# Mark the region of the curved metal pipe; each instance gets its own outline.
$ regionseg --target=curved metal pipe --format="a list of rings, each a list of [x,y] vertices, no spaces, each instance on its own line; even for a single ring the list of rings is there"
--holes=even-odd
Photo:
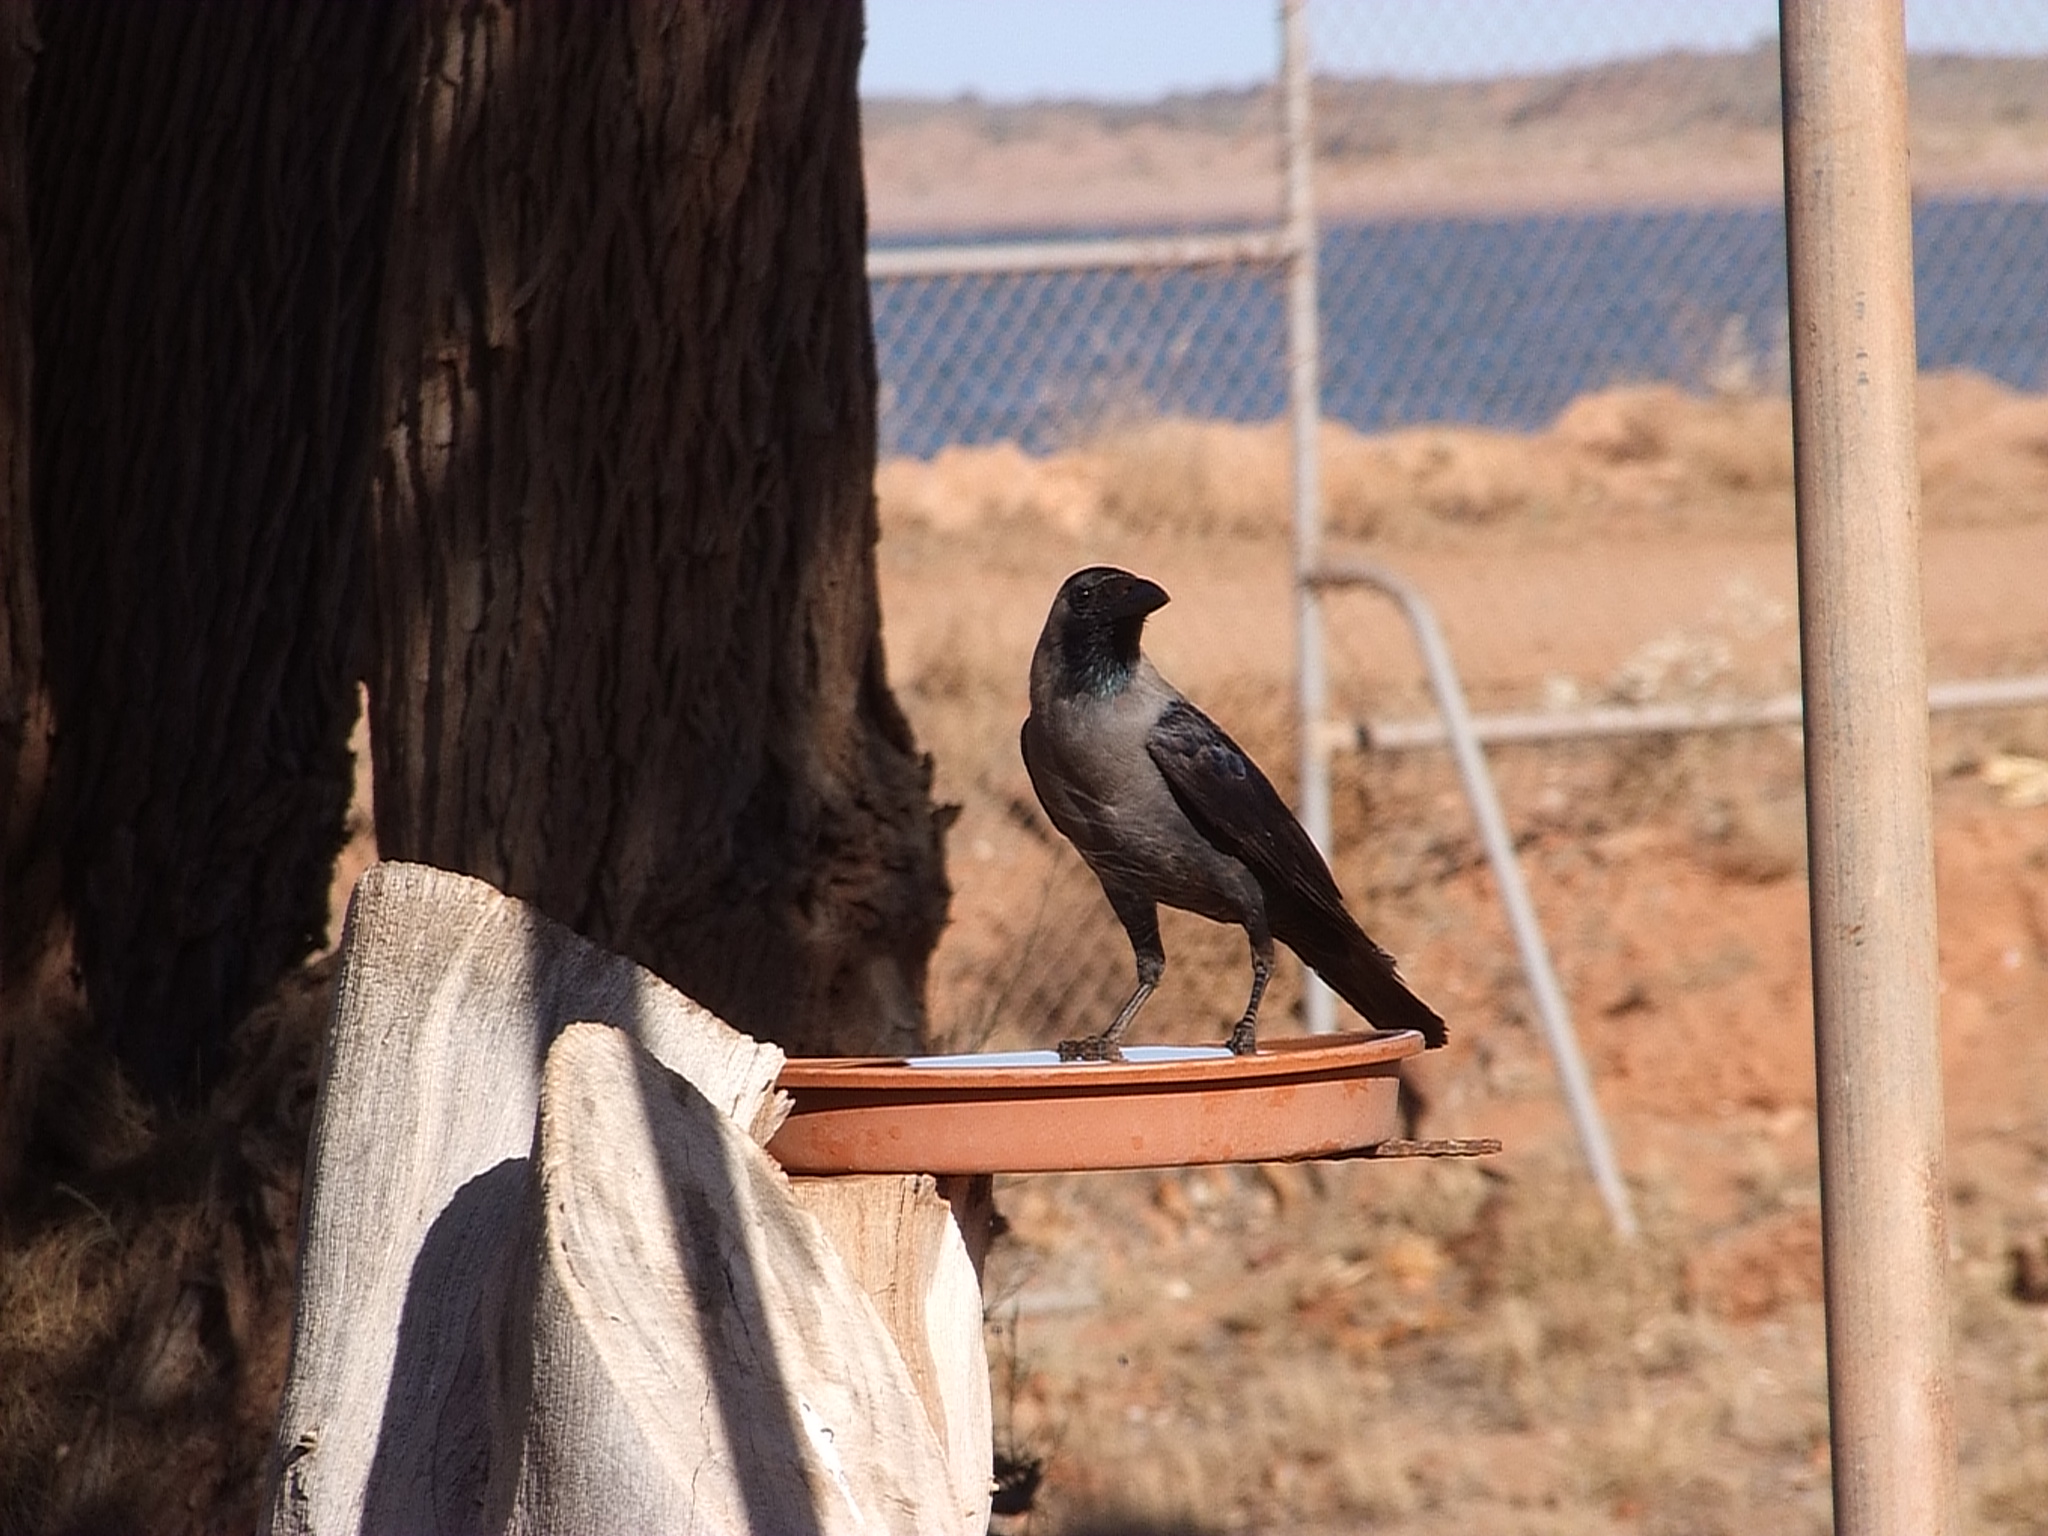
[[[1535,910],[1521,870],[1449,649],[1430,605],[1415,587],[1382,565],[1362,560],[1325,561],[1306,574],[1306,584],[1318,592],[1332,588],[1369,587],[1389,597],[1400,607],[1415,637],[1485,852],[1491,864],[1537,1012],[1537,1017],[1585,1157],[1616,1233],[1625,1239],[1635,1238],[1638,1227]]]

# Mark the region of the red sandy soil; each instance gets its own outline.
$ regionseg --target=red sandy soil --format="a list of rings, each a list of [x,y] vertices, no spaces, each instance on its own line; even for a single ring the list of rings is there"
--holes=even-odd
[[[1800,769],[1795,732],[1497,751],[1493,767],[1646,1235],[1632,1251],[1612,1243],[1584,1176],[1465,804],[1440,754],[1349,758],[1338,773],[1338,874],[1368,925],[1451,1020],[1452,1045],[1419,1065],[1424,1135],[1500,1135],[1508,1149],[1488,1164],[1258,1168],[1004,1180],[998,1194],[1016,1229],[991,1271],[999,1421],[1019,1455],[1046,1463],[1036,1511],[1005,1530],[1745,1531],[1826,1529],[1827,1458]],[[955,917],[933,964],[932,1015],[958,1045],[1044,1043],[1102,1021],[1129,985],[1129,950],[1090,877],[1039,817],[1014,749],[1029,649],[1054,587],[1074,567],[1104,559],[1146,572],[1174,594],[1147,634],[1158,664],[1260,756],[1284,788],[1293,780],[1288,550],[1265,439],[1246,429],[1158,423],[1045,462],[988,449],[884,467],[882,574],[892,676],[961,816],[950,838]],[[1795,582],[1781,401],[1695,401],[1654,389],[1591,398],[1546,435],[1431,432],[1349,445],[1370,486],[1331,478],[1368,551],[1429,593],[1479,707],[1770,694],[1796,685]],[[2038,1531],[2048,1503],[2048,1315],[2011,1295],[2011,1250],[2048,1234],[2048,745],[2048,710],[1945,720],[1935,730],[1937,840],[1964,1516],[1977,1530]],[[1924,392],[1926,618],[1934,677],[2048,671],[2048,415],[1978,379],[1944,378]],[[1137,1028],[1152,1039],[1220,1039],[1247,982],[1242,936],[1169,913],[1167,980]],[[1410,717],[1427,707],[1411,643],[1377,598],[1333,602],[1333,660],[1347,714]],[[1269,1029],[1298,1030],[1291,976],[1269,998]]]
[[[1493,768],[1645,1234],[1632,1248],[1614,1242],[1582,1169],[1467,809],[1440,753],[1347,757],[1336,777],[1337,872],[1361,918],[1451,1021],[1452,1042],[1415,1071],[1424,1135],[1499,1135],[1506,1150],[1486,1162],[1253,1167],[999,1180],[1011,1232],[992,1257],[987,1289],[1000,1449],[1041,1474],[1031,1507],[999,1532],[1824,1532],[1828,1483],[1799,749],[1777,730],[1722,737],[1497,750]],[[1294,778],[1284,452],[1278,431],[1158,421],[1107,434],[1048,461],[992,448],[882,466],[880,572],[891,679],[960,815],[948,839],[954,916],[931,965],[930,1015],[948,1045],[1045,1043],[1099,1024],[1129,986],[1130,952],[1092,880],[1036,810],[1015,747],[1029,650],[1056,584],[1078,565],[1115,560],[1158,578],[1174,596],[1148,632],[1154,658],[1291,788]],[[1326,476],[1334,538],[1403,570],[1431,596],[1478,707],[1770,695],[1797,680],[1785,404],[1642,388],[1588,398],[1538,435],[1430,429],[1365,440],[1332,428]],[[0,1255],[0,1529],[239,1529],[253,1518],[288,1331],[298,1156],[329,977],[316,969],[242,1031],[235,1075],[212,1120],[156,1141],[128,1132],[145,1171],[82,1181],[38,1232]],[[1984,1533],[2042,1532],[2048,1504],[2048,1315],[2015,1258],[2048,1237],[2048,710],[1943,720],[1933,737],[1956,1385],[1965,1522]],[[1934,677],[2048,671],[2048,402],[1955,376],[1922,389],[1926,621]],[[1248,980],[1241,935],[1168,913],[1169,973],[1136,1030],[1143,1039],[1220,1039]],[[1341,713],[1406,718],[1427,708],[1409,638],[1374,597],[1332,600],[1331,653]],[[1298,1030],[1296,978],[1284,971],[1266,1004],[1269,1034]],[[374,848],[365,805],[346,880]]]

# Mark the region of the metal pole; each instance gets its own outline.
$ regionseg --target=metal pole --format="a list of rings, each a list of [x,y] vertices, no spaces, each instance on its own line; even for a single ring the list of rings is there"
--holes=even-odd
[[[1289,259],[1288,235],[1284,229],[1256,229],[1218,234],[1127,237],[882,247],[868,251],[865,274],[873,281],[959,276],[984,276],[1106,270],[1144,271],[1285,264]]]
[[[1943,1110],[1937,1027],[1937,964],[1914,428],[1915,349],[1902,0],[1781,0],[1781,22],[1796,494],[1823,1242],[1836,1530],[1844,1536],[1943,1536],[1955,1528],[1955,1445],[1949,1359]]]
[[[1474,716],[1471,722],[1475,738],[1483,744],[1569,741],[1630,736],[1727,732],[1800,724],[1804,701],[1796,692],[1761,700],[1712,700]],[[1930,715],[2048,706],[2048,673],[2009,677],[1941,682],[1929,685],[1927,705]],[[1393,751],[1443,747],[1451,739],[1440,718],[1332,723],[1327,734],[1338,749]]]
[[[1322,518],[1319,457],[1320,375],[1317,282],[1317,229],[1312,199],[1311,70],[1306,0],[1283,0],[1280,8],[1285,154],[1285,229],[1288,247],[1287,336],[1293,468],[1293,522],[1301,822],[1326,859],[1332,847],[1330,748],[1324,728],[1327,690],[1319,593],[1308,578],[1320,561]],[[1304,965],[1302,972],[1305,1026],[1312,1033],[1329,1033],[1335,1028],[1334,998],[1327,986]]]
[[[1638,1227],[1538,919],[1534,909],[1447,644],[1430,606],[1417,589],[1380,564],[1344,559],[1310,573],[1316,587],[1366,585],[1388,595],[1401,607],[1417,642],[1477,827],[1496,879],[1550,1055],[1587,1163],[1616,1233],[1626,1241],[1635,1238]]]

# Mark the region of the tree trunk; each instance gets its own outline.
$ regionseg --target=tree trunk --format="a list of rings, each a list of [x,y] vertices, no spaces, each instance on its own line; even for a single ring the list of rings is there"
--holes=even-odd
[[[360,620],[359,532],[374,441],[375,324],[406,81],[407,11],[345,0],[309,5],[86,5],[54,0],[40,9],[43,48],[29,92],[28,202],[32,235],[34,539],[54,748],[41,800],[17,750],[11,808],[35,869],[58,870],[92,1014],[135,1080],[162,1100],[195,1096],[237,1018],[324,937],[327,884],[352,784],[348,749]],[[9,914],[10,940],[56,916],[52,902]],[[9,585],[10,626],[25,617]]]
[[[56,913],[55,860],[33,848],[48,765],[49,719],[42,677],[41,619],[35,580],[29,473],[31,355],[27,165],[27,94],[35,43],[30,0],[0,0],[0,1192],[10,1188],[18,1171],[37,1089],[55,1046],[58,1008],[45,1006],[44,961],[54,943],[52,920]]]
[[[5,828],[5,864],[0,866],[0,936],[13,937],[17,900],[9,878],[14,873],[15,812],[26,790],[22,759],[32,737],[30,717],[36,711],[41,688],[40,614],[33,575],[33,543],[29,506],[30,289],[26,154],[26,97],[35,37],[29,0],[0,0],[0,828]],[[9,945],[0,944],[0,985],[8,979]]]
[[[381,851],[475,874],[653,969],[742,1029],[801,1051],[906,1048],[921,1038],[924,967],[947,901],[928,771],[885,684],[873,559],[874,368],[868,318],[856,76],[863,21],[856,5],[636,0],[632,4],[432,5],[426,15],[388,289],[385,442],[374,503],[372,735]]]

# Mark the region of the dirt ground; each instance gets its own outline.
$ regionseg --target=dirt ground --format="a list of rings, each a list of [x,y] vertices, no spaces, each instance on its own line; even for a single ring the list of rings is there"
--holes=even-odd
[[[1441,753],[1349,755],[1336,774],[1337,872],[1359,914],[1451,1023],[1451,1043],[1415,1070],[1423,1134],[1500,1136],[1505,1152],[1481,1163],[1252,1167],[1000,1180],[1010,1233],[993,1254],[987,1288],[999,1449],[1032,1497],[999,1533],[1825,1531],[1828,1481],[1799,749],[1783,729],[1717,737],[1498,750],[1491,762],[1645,1233],[1631,1248],[1611,1239],[1577,1155],[1467,809]],[[1292,789],[1293,727],[1284,443],[1279,430],[1166,421],[1129,426],[1045,460],[994,447],[881,467],[879,559],[890,675],[959,817],[948,839],[954,915],[931,966],[931,1017],[947,1045],[1042,1044],[1100,1024],[1130,984],[1129,949],[1090,877],[1038,813],[1016,752],[1028,653],[1056,584],[1078,565],[1114,560],[1159,579],[1174,597],[1148,631],[1154,658]],[[154,1137],[118,1096],[90,1102],[108,1156],[0,1251],[0,1530],[245,1530],[254,1517],[289,1325],[298,1164],[332,968],[313,967],[241,1031],[236,1069],[208,1120]],[[1538,435],[1427,428],[1370,439],[1330,428],[1325,472],[1334,544],[1388,561],[1430,595],[1479,709],[1766,695],[1797,682],[1788,421],[1783,400],[1638,388],[1587,398]],[[2048,1531],[2048,709],[1941,719],[1934,735],[1957,1394],[1965,1522],[1987,1534]],[[2048,403],[1959,375],[1927,380],[1921,398],[1927,628],[1935,678],[2048,671]],[[1136,1030],[1141,1039],[1215,1040],[1241,1008],[1248,970],[1241,936],[1166,913],[1170,971]],[[1409,638],[1377,598],[1331,602],[1336,709],[1350,718],[1409,718],[1428,705]],[[1269,1035],[1299,1029],[1297,978],[1284,969],[1266,1003]],[[336,897],[375,850],[366,802]]]
[[[1629,1250],[1611,1240],[1577,1154],[1466,807],[1441,753],[1376,754],[1339,763],[1337,873],[1368,926],[1451,1021],[1452,1043],[1418,1069],[1425,1135],[1500,1135],[1506,1152],[1482,1164],[1267,1167],[1004,1179],[998,1198],[1012,1226],[988,1287],[1003,1447],[1042,1472],[1033,1510],[998,1525],[1020,1531],[1721,1532],[1828,1528],[1828,1472],[1800,776],[1796,732],[1496,751],[1493,767],[1646,1236]],[[1075,566],[1111,560],[1158,578],[1174,597],[1147,632],[1152,656],[1290,786],[1293,776],[1288,558],[1277,440],[1256,430],[1162,422],[1040,462],[994,448],[883,468],[881,565],[891,673],[960,818],[950,838],[955,917],[933,964],[932,1016],[955,1045],[1045,1043],[1105,1019],[1129,985],[1130,952],[1091,878],[1039,816],[1015,751],[1028,652],[1054,587]],[[1430,594],[1479,708],[1764,695],[1796,686],[1795,577],[1782,401],[1700,400],[1653,388],[1593,397],[1544,435],[1433,431],[1331,444],[1332,522]],[[2048,1307],[2019,1298],[2014,1252],[2048,1237],[2048,710],[1942,718],[1935,753],[1957,1382],[1966,1523],[1980,1531],[2048,1532]],[[2048,671],[2048,405],[1954,376],[1923,390],[1926,613],[1934,678]],[[1216,1040],[1240,1009],[1248,970],[1240,936],[1169,913],[1167,978],[1138,1027],[1149,1039]],[[1426,708],[1412,645],[1377,598],[1332,603],[1333,667],[1347,716],[1410,718]],[[1299,1029],[1293,976],[1268,1001],[1274,1032]]]

